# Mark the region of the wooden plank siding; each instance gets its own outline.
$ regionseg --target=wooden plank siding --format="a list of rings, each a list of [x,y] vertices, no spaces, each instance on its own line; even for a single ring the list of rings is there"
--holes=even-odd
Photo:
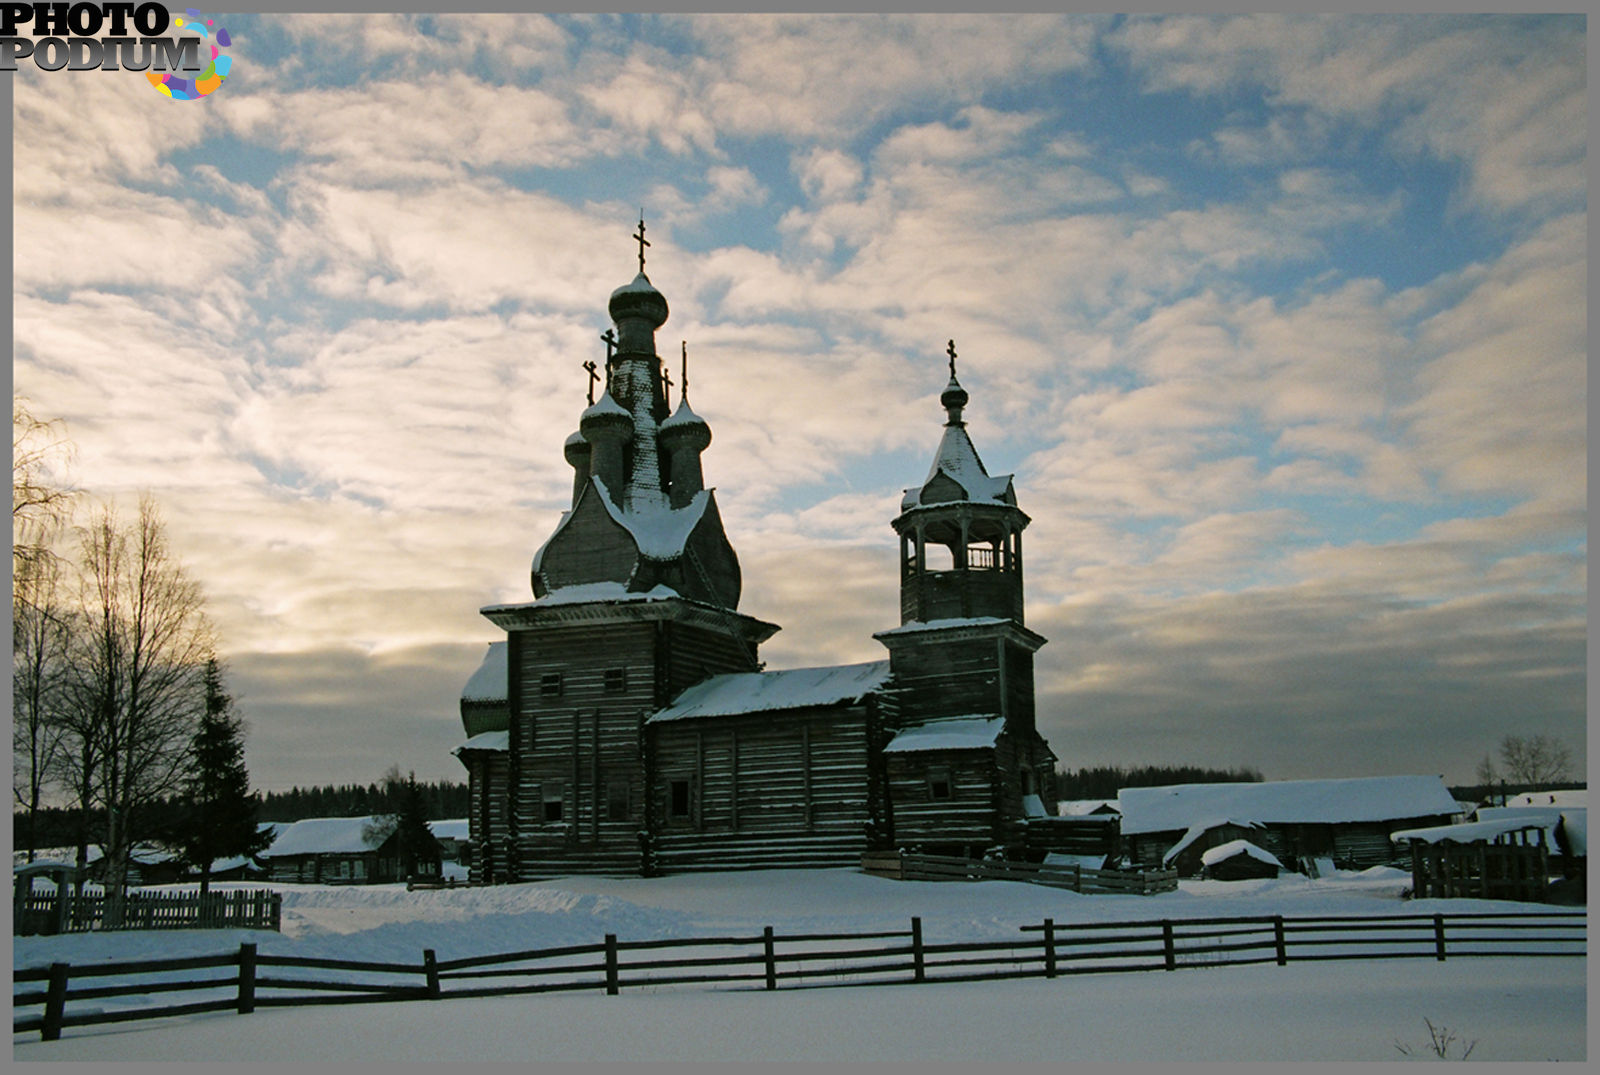
[[[936,641],[919,639],[916,645],[897,644],[892,650],[895,688],[899,706],[904,712],[916,714],[918,721],[973,714],[1002,714],[1000,680],[1000,649],[992,643],[974,645],[971,640]]]
[[[860,704],[665,722],[648,727],[654,774],[652,796],[653,842],[661,869],[673,870],[743,866],[809,866],[854,864],[865,848],[868,819],[867,707]],[[688,816],[674,816],[671,801],[673,781],[690,781]]]
[[[887,754],[887,773],[893,813],[893,842],[901,848],[960,848],[984,849],[998,842],[998,802],[1000,775],[993,752],[986,750],[954,750]],[[931,775],[949,775],[950,798],[934,798]]]

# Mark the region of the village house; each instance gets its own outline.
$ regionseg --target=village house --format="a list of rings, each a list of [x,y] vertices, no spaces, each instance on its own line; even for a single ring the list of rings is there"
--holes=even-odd
[[[686,344],[676,407],[654,335],[668,317],[668,303],[645,276],[642,221],[638,276],[611,295],[604,367],[591,360],[589,404],[563,449],[573,472],[572,501],[532,560],[532,602],[485,606],[482,614],[503,630],[462,692],[459,711],[467,739],[454,751],[469,775],[473,880],[502,881],[569,873],[649,874],[659,870],[850,864],[869,848],[912,847],[975,854],[996,846],[1020,844],[1029,819],[1055,813],[1054,755],[1035,727],[1032,658],[1046,640],[1024,626],[1022,533],[1027,524],[1009,476],[989,476],[966,430],[954,343],[949,345],[944,427],[926,479],[908,490],[891,525],[899,540],[900,621],[873,636],[888,650],[885,660],[835,667],[766,671],[758,649],[779,627],[738,611],[742,575],[700,462],[712,430],[690,407]]]
[[[398,834],[385,816],[366,817],[302,819],[286,826],[259,858],[267,865],[272,883],[347,884],[384,883],[406,880]],[[418,858],[415,875],[424,878],[440,877],[440,861],[437,844]]]

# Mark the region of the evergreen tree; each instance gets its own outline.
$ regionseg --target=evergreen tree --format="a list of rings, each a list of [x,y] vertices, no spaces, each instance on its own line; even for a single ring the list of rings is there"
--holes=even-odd
[[[214,657],[207,662],[205,673],[205,710],[191,744],[192,768],[185,784],[186,811],[180,841],[186,860],[201,870],[201,895],[208,893],[212,861],[218,858],[253,854],[265,848],[268,836],[257,829],[257,800],[251,795],[244,757],[243,722],[232,710],[232,699],[225,693],[219,663]]]
[[[404,874],[407,878],[416,875],[419,860],[435,858],[437,851],[437,843],[428,824],[427,811],[421,787],[417,784],[413,771],[405,781],[390,784],[391,801],[395,802],[395,813],[398,836],[398,846]]]

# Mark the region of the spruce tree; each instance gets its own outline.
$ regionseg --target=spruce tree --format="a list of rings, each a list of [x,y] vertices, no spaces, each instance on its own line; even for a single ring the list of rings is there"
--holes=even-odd
[[[208,893],[211,867],[214,859],[255,854],[266,846],[268,836],[257,828],[257,802],[250,792],[248,775],[244,760],[244,724],[232,709],[232,698],[224,692],[220,665],[214,657],[207,662],[205,673],[205,710],[191,744],[191,768],[185,787],[187,811],[180,843],[187,861],[201,870],[201,895]]]

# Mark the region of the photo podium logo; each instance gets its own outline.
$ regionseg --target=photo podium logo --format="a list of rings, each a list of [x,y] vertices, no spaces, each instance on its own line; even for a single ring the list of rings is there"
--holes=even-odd
[[[0,71],[14,71],[26,59],[43,71],[126,70],[143,72],[153,87],[172,100],[196,100],[217,91],[229,75],[232,59],[223,52],[233,43],[226,28],[196,9],[185,9],[183,16],[174,16],[160,3],[9,3],[0,3]]]

